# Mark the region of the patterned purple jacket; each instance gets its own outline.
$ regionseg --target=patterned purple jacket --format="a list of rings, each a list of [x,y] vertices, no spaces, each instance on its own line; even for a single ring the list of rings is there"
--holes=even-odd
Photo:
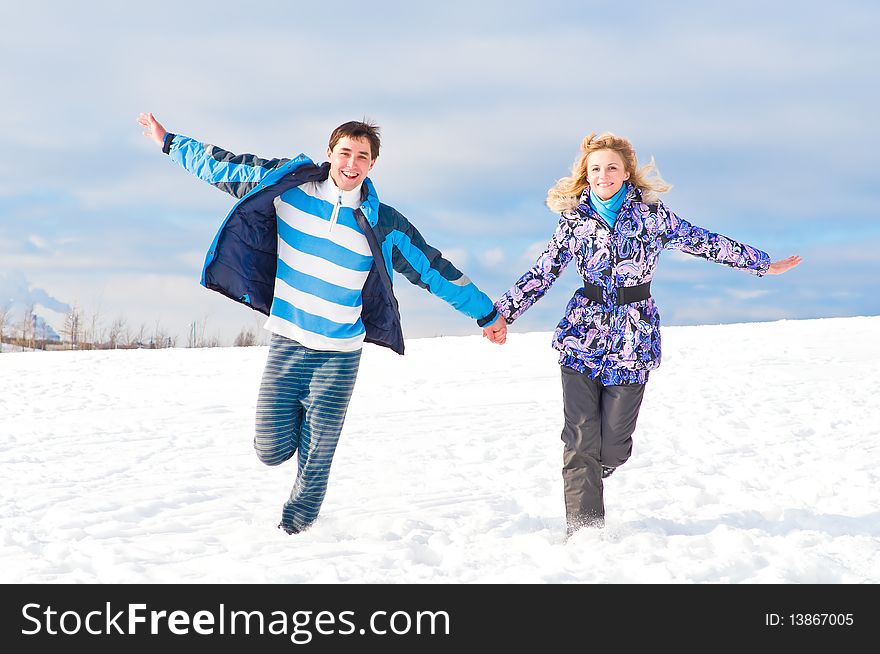
[[[661,250],[672,248],[762,276],[769,268],[770,258],[765,252],[695,226],[677,216],[661,203],[649,205],[642,202],[640,192],[628,182],[627,196],[612,229],[590,206],[588,200],[589,188],[585,189],[577,208],[563,212],[551,241],[535,263],[494,306],[510,324],[546,293],[570,261],[575,258],[578,272],[584,280],[603,289],[603,303],[588,299],[581,288],[574,293],[554,334],[553,347],[560,351],[559,364],[587,374],[604,385],[646,383],[650,371],[659,366],[661,357],[660,316],[652,298],[618,306],[614,300],[617,288],[639,285],[651,281]]]

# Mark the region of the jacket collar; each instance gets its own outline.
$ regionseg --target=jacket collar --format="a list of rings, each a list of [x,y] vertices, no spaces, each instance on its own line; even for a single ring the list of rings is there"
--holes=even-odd
[[[359,207],[364,214],[371,227],[375,227],[378,220],[379,199],[371,179],[367,176],[361,185],[361,203]],[[324,182],[329,176],[330,162],[324,162],[319,166],[321,175],[314,180]]]
[[[623,183],[627,189],[626,196],[619,212],[619,215],[629,210],[632,204],[638,202],[642,202],[641,192],[631,182],[627,181]],[[591,207],[589,199],[590,187],[588,184],[582,192],[576,209],[580,215],[585,217],[589,216],[599,219],[598,213]]]

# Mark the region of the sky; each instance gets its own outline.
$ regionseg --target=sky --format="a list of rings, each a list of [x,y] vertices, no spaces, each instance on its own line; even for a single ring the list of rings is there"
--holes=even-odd
[[[667,325],[688,325],[878,314],[878,223],[871,202],[877,189],[876,158],[880,143],[875,123],[880,52],[875,33],[880,8],[872,2],[630,2],[373,2],[295,3],[269,1],[249,10],[232,1],[153,2],[147,7],[107,2],[3,2],[8,29],[0,45],[0,82],[5,90],[0,118],[0,304],[34,308],[57,331],[71,306],[105,327],[120,317],[131,327],[173,333],[184,343],[192,325],[228,344],[241,330],[261,326],[262,316],[198,285],[205,253],[234,199],[186,174],[143,137],[135,118],[149,110],[169,129],[241,153],[287,158],[302,152],[323,160],[329,134],[340,122],[367,117],[382,126],[383,148],[371,176],[381,200],[405,214],[427,238],[494,300],[528,269],[551,235],[557,219],[543,204],[547,189],[568,173],[584,135],[608,130],[632,139],[641,162],[655,161],[673,189],[663,199],[674,212],[700,226],[761,248],[777,259],[800,253],[805,262],[785,276],[760,279],[672,252],[664,253],[652,288]],[[396,282],[406,337],[477,334],[474,322],[398,276]],[[571,270],[513,329],[525,332],[553,329],[578,281]]]
[[[560,373],[549,332],[513,333],[502,347],[476,336],[411,339],[405,357],[372,345],[366,346],[319,518],[307,532],[289,537],[276,527],[296,474],[294,461],[271,468],[259,463],[252,446],[257,388],[267,354],[267,347],[3,353],[0,380],[0,583],[61,584],[67,583],[576,584],[880,584],[880,423],[876,399],[880,391],[880,317],[797,320],[663,328],[664,363],[651,374],[635,433],[632,458],[605,481],[606,527],[578,531],[566,542],[562,486],[562,415]],[[822,611],[844,611],[845,603],[825,604]]]

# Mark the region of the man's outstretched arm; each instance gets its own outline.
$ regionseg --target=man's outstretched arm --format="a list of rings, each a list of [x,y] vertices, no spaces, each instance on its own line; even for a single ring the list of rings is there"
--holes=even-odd
[[[141,113],[138,118],[138,122],[144,129],[143,135],[154,141],[159,147],[163,147],[165,138],[167,131],[155,118],[152,113]]]
[[[483,334],[494,343],[501,344],[506,333],[506,327],[491,300],[466,276],[449,261],[443,257],[440,251],[427,244],[416,228],[396,210],[391,209],[394,215],[391,235],[393,243],[392,254],[392,264],[394,269],[405,276],[410,282],[419,286],[445,301],[462,313],[476,320],[480,328],[489,328]]]
[[[200,142],[184,135],[168,132],[155,118],[151,113],[141,113],[137,121],[144,129],[144,135],[154,141],[174,161],[192,174],[221,190],[237,198],[241,198],[256,187],[273,171],[289,162],[289,158],[266,159],[252,154],[235,154],[217,146]]]

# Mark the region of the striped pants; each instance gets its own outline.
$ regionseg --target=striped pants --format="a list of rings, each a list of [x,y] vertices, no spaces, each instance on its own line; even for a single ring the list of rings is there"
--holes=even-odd
[[[326,492],[330,468],[358,371],[361,352],[336,352],[311,350],[288,338],[273,333],[257,401],[255,447],[258,458],[268,466],[278,465],[298,454],[297,477],[288,501],[284,504],[280,526],[290,533],[301,531],[315,522]]]

